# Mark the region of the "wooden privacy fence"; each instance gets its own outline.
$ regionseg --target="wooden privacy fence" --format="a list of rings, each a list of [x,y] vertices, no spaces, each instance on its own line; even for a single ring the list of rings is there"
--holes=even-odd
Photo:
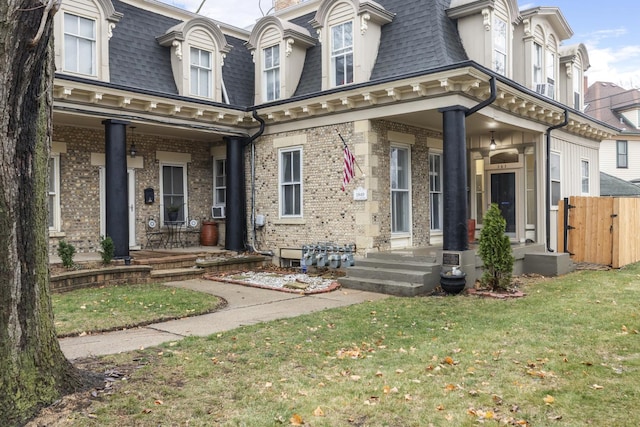
[[[582,262],[606,265],[618,268],[628,264],[640,261],[640,198],[578,197],[574,196],[559,202],[558,219],[558,252],[569,252],[574,262]]]

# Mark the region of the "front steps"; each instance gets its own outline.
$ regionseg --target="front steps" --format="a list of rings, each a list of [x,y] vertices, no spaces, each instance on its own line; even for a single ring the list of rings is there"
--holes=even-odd
[[[436,261],[436,256],[414,254],[410,253],[398,252],[400,253],[369,253],[366,258],[357,258],[354,266],[346,268],[346,275],[338,280],[340,284],[346,288],[375,292],[398,296],[409,297],[420,295],[426,295],[432,293],[439,284],[439,274],[441,267]]]

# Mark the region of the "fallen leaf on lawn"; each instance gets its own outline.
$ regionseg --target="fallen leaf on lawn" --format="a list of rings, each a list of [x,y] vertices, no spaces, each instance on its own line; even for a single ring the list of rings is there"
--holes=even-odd
[[[437,411],[443,411],[445,409],[444,406],[445,405],[439,404],[436,408]]]
[[[445,387],[446,390],[448,391],[452,391],[456,390],[457,387],[453,384],[447,384]]]
[[[386,384],[383,388],[383,393],[385,394],[389,394],[391,390],[391,387],[387,385]]]
[[[299,395],[304,396],[308,396],[308,392],[307,392],[303,390],[299,390],[298,393]]]
[[[401,374],[404,373],[404,370],[400,369],[396,369],[395,373],[397,374]]]
[[[270,382],[266,382],[265,384],[265,388],[269,388],[272,387],[273,384]]]
[[[547,395],[547,396],[543,398],[544,403],[548,405],[549,405],[553,404],[555,400],[553,396],[549,395]]]
[[[358,381],[362,378],[358,375],[351,375],[350,378],[353,381]]]
[[[313,415],[317,417],[321,417],[326,416],[320,407],[319,405],[313,412]]]
[[[449,356],[447,356],[446,358],[445,356],[444,363],[445,363],[449,365],[453,365],[454,364],[454,360]]]
[[[409,394],[405,394],[404,399],[405,397],[405,401],[412,401],[413,399],[413,397]]]
[[[519,425],[527,427],[529,426],[529,423],[525,420],[520,420],[516,421],[516,424]]]
[[[382,375],[384,374],[380,371],[377,371],[375,375],[375,376],[380,377],[384,376]]]
[[[161,400],[155,400],[154,404],[155,403],[157,405],[163,405],[163,401]]]
[[[147,409],[143,409],[142,413],[147,414],[151,413],[152,411],[151,409],[145,408]]]
[[[290,421],[291,425],[296,426],[300,426],[304,425],[304,422],[301,416],[297,414],[293,414],[293,415],[290,419]]]
[[[624,325],[622,325],[622,328],[621,328],[623,332],[627,332],[628,330],[626,326]]]
[[[597,384],[593,384],[591,387],[591,388],[596,390],[600,390],[604,388],[603,386]]]

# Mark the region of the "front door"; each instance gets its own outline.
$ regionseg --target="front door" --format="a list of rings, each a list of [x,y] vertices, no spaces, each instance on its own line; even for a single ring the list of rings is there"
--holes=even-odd
[[[516,237],[516,172],[495,172],[491,174],[490,182],[491,188],[491,203],[496,203],[498,206],[502,215],[506,221],[506,234],[512,237]]]
[[[137,244],[136,227],[135,192],[135,169],[130,168],[127,172],[128,203],[129,239],[129,243],[130,249],[138,249],[141,247]],[[100,236],[106,236],[106,202],[105,193],[106,183],[105,168],[101,166],[99,171],[100,185]]]

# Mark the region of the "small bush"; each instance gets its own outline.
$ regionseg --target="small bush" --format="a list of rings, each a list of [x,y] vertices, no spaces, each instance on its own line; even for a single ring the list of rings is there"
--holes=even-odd
[[[101,236],[100,244],[102,249],[101,252],[102,261],[104,265],[110,264],[113,259],[114,255],[114,244],[112,238],[109,236]]]
[[[61,258],[63,266],[66,268],[72,268],[74,265],[73,257],[74,257],[76,251],[75,247],[71,244],[61,240],[58,244],[57,254]]]
[[[497,204],[493,203],[486,213],[483,220],[483,227],[480,234],[479,251],[478,253],[484,264],[483,274],[480,280],[482,284],[489,287],[494,290],[500,289],[505,290],[510,287],[514,261],[509,238],[505,233],[506,227],[506,221],[502,216]]]

